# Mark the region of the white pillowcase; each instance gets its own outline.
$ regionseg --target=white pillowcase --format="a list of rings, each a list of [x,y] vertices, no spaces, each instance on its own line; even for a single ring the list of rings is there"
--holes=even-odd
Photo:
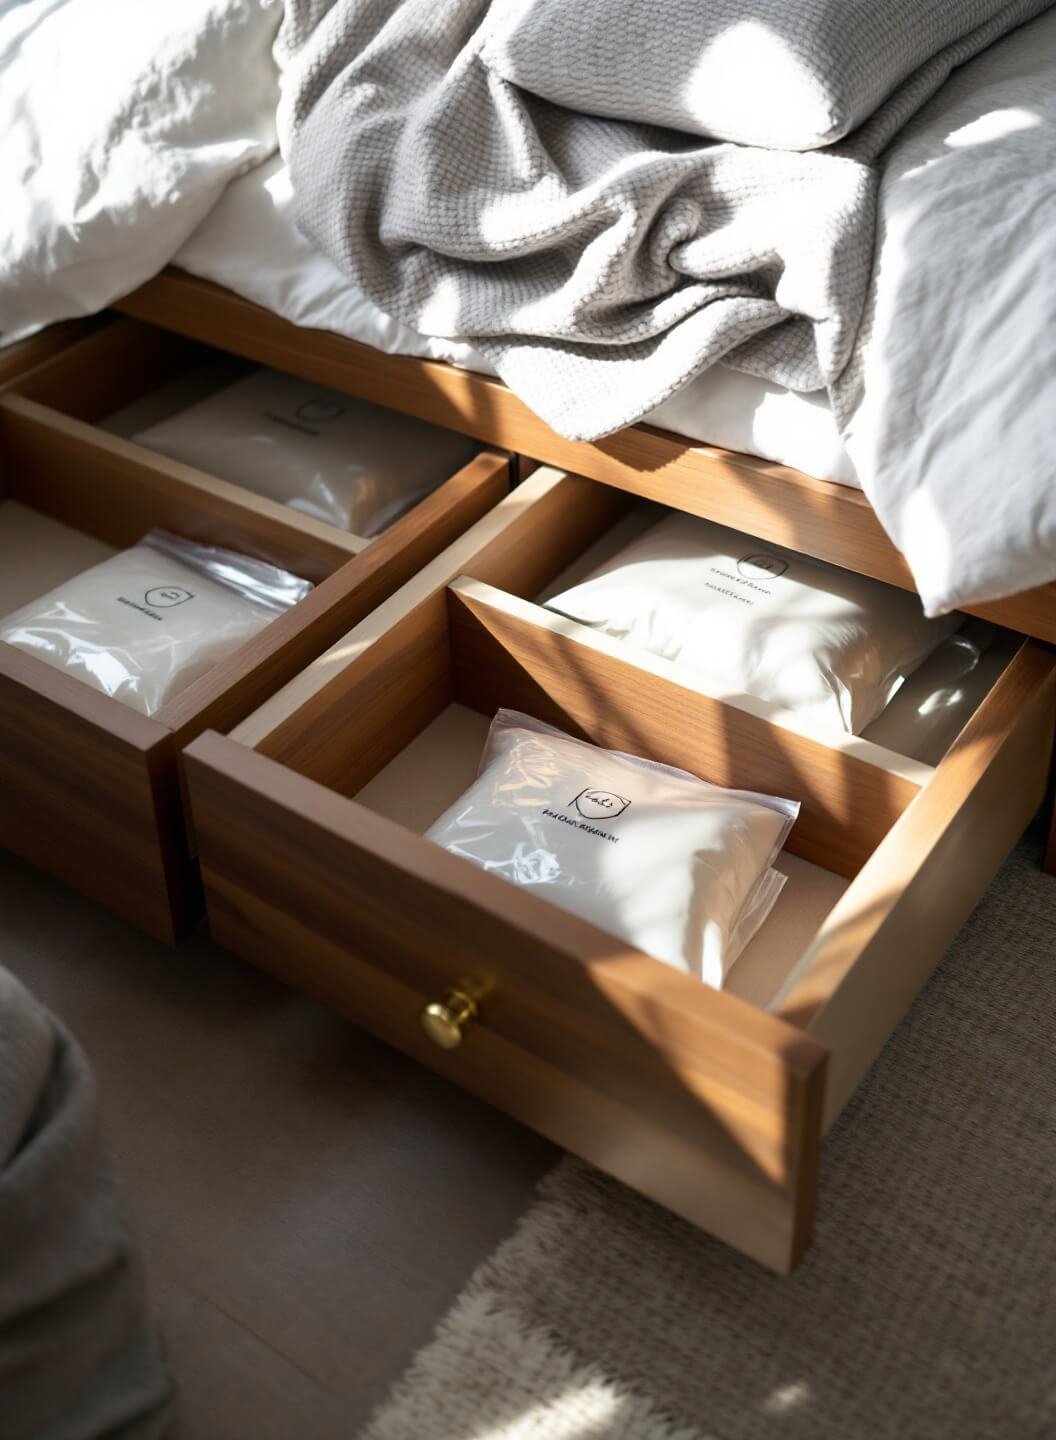
[[[264,562],[153,530],[137,545],[72,578],[0,621],[0,641],[28,652],[140,712],[150,716],[312,590],[311,584]]]
[[[477,444],[466,437],[273,370],[260,369],[135,436],[137,443],[209,472],[322,521],[368,538],[378,533],[473,458]]]
[[[587,580],[548,600],[549,608],[695,671],[726,698],[750,695],[773,703],[818,726],[859,734],[885,707],[904,680],[961,621],[958,615],[926,620],[917,595],[688,515],[673,512],[596,570]]]
[[[578,915],[655,958],[718,987],[774,905],[786,878],[770,867],[798,814],[799,802],[722,789],[675,769],[590,745],[517,712],[500,710],[493,722],[477,782],[429,828],[426,837],[511,882],[538,890],[545,899]]]

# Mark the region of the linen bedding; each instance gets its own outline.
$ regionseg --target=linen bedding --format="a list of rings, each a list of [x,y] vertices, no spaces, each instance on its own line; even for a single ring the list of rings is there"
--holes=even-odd
[[[508,7],[483,0],[373,0],[290,0],[282,44],[291,60],[283,116],[300,225],[381,310],[427,334],[467,339],[551,425],[573,438],[593,439],[640,418],[718,361],[797,390],[828,388],[863,485],[893,535],[921,532],[910,561],[929,614],[1043,583],[1056,575],[1056,511],[1049,454],[1040,445],[1041,417],[1052,401],[1055,296],[1049,218],[1055,52],[1051,14],[1000,42],[1002,36],[1050,8],[1049,0],[955,7],[980,23],[921,61],[858,129],[835,146],[803,153],[712,142],[638,122],[600,118],[543,100],[507,80],[489,62],[489,44]],[[882,232],[910,238],[912,255],[896,257],[902,276],[916,263],[914,226],[900,223],[908,196],[901,174],[928,231],[929,318],[942,321],[931,334],[906,305],[870,298],[879,196]],[[1009,83],[1000,105],[1018,109],[1023,88],[1030,121],[1011,148],[996,142],[985,195],[947,157],[949,73],[963,65],[951,93],[969,96],[960,126],[992,123],[996,92]],[[942,410],[962,378],[1011,375],[1030,403],[1011,428],[1000,399],[973,428],[986,441],[964,473],[964,450]],[[990,233],[1005,235],[1010,212],[1021,222],[1014,274],[1031,279],[1018,291],[989,248]],[[886,494],[885,482],[919,440],[928,464]],[[891,405],[887,356],[896,351],[910,368],[897,384],[909,407]],[[913,379],[951,371],[934,417],[919,402],[936,387]],[[664,9],[679,34],[700,7],[680,0]],[[648,115],[651,96],[634,94],[622,109]],[[1006,46],[1029,58],[1029,71],[1006,65]],[[998,299],[992,305],[962,283],[966,275]],[[919,162],[902,171],[906,145],[914,147]],[[867,395],[869,426],[853,424]],[[1010,499],[994,505],[992,491],[1007,487]],[[770,15],[773,5],[736,7]],[[616,0],[587,0],[608,10]]]

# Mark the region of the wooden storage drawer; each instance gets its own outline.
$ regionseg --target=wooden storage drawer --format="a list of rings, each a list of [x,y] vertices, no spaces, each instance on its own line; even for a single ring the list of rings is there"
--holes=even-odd
[[[501,499],[510,485],[508,457],[484,451],[370,543],[192,468],[170,461],[112,432],[105,417],[147,403],[154,389],[223,357],[134,320],[108,323],[22,375],[0,394],[0,615],[6,614],[158,526],[269,560],[315,582],[314,592],[148,719],[17,648],[0,644],[0,842],[165,940],[175,941],[201,913],[201,893],[184,819],[179,756],[188,741],[207,727],[225,732],[370,611]]]
[[[533,601],[590,541],[616,524],[624,501],[608,487],[540,470],[453,547],[228,736],[204,733],[187,750],[188,781],[211,923],[217,941],[338,1008],[386,1040],[781,1273],[793,1268],[809,1243],[821,1140],[1030,817],[1043,792],[1053,726],[1056,659],[1042,647],[1005,636],[978,707],[936,767],[857,738],[812,733],[759,702],[723,703],[687,674],[556,616]],[[472,780],[490,717],[500,705],[520,708],[600,744],[674,764],[714,782],[800,798],[803,808],[780,863],[791,878],[771,918],[733,968],[726,989],[716,992],[425,840],[421,833]],[[458,1049],[441,1050],[422,1032],[420,1014],[455,987],[478,1001]]]

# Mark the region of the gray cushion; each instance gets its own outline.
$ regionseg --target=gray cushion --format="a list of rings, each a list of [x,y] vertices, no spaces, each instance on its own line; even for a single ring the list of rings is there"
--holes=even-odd
[[[483,57],[492,71],[525,90],[565,107],[603,116],[651,123],[719,139],[776,149],[809,150],[835,143],[867,119],[890,93],[924,63],[1010,7],[1006,0],[666,0],[496,0],[491,9]]]

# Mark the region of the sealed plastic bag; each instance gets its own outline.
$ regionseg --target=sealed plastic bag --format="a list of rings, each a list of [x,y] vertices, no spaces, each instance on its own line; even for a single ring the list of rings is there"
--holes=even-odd
[[[134,437],[139,444],[209,472],[322,521],[365,537],[376,535],[471,459],[476,443],[457,434],[272,370],[259,369]]]
[[[655,958],[719,987],[739,954],[771,911],[786,878],[771,867],[799,811],[799,802],[713,786],[679,770],[588,744],[518,712],[499,710],[492,725],[476,783],[429,828],[427,838],[514,883],[535,888],[542,897],[578,915]]]
[[[904,680],[962,620],[957,614],[934,621],[925,618],[917,595],[685,514],[672,512],[579,584],[547,601],[553,610],[698,672],[727,697],[744,694],[767,700],[821,726],[858,734],[885,708]]]
[[[311,584],[265,562],[154,530],[137,544],[69,580],[0,621],[0,640],[33,654],[146,715],[153,713],[312,590]]]

